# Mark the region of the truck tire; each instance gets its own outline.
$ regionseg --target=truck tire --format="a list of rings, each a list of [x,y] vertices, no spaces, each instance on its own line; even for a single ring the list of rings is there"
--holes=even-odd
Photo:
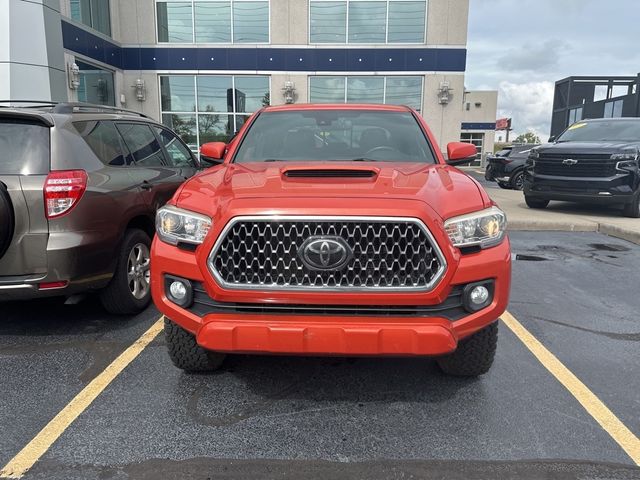
[[[623,213],[625,217],[634,218],[640,218],[640,190],[635,196],[634,200],[630,203],[625,205]]]
[[[4,184],[0,183],[0,258],[3,257],[10,245],[14,234],[15,221],[13,207],[7,190]]]
[[[149,276],[150,249],[151,241],[148,235],[140,229],[130,229],[126,231],[117,256],[115,272],[110,282],[100,293],[100,301],[107,312],[118,315],[137,314],[147,307],[151,299]]]
[[[443,371],[449,375],[458,376],[475,377],[484,374],[488,372],[493,363],[497,345],[498,331],[498,321],[495,322],[460,342],[455,352],[437,359],[438,364]]]
[[[164,329],[166,342],[170,359],[176,367],[187,372],[202,372],[213,371],[219,368],[222,364],[226,356],[225,354],[217,353],[206,350],[197,344],[195,336],[165,317],[164,324]]]
[[[532,198],[525,195],[525,201],[528,207],[534,209],[543,209],[547,207],[549,203],[549,200],[544,200]]]

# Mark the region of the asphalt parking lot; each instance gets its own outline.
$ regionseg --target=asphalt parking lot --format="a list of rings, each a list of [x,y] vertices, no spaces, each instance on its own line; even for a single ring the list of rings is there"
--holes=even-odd
[[[509,312],[596,396],[628,430],[628,454],[610,432],[617,428],[605,419],[603,426],[574,397],[572,384],[562,385],[505,322],[501,326],[496,362],[489,374],[474,381],[444,377],[430,359],[359,359],[232,356],[220,372],[209,375],[187,375],[174,368],[166,355],[163,337],[159,335],[113,379],[87,408],[72,412],[78,416],[58,437],[39,437],[43,454],[23,478],[95,479],[114,478],[571,478],[623,479],[640,478],[634,459],[640,428],[640,337],[638,281],[640,246],[594,233],[513,232],[511,236],[514,256],[513,287]],[[65,306],[56,301],[3,304],[0,309],[0,374],[2,379],[0,467],[7,464],[91,381],[156,322],[159,316],[153,307],[133,318],[108,317],[93,298],[78,305]]]

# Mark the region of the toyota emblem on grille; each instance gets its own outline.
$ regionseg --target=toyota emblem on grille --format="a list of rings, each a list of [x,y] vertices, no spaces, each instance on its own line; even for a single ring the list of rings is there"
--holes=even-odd
[[[305,266],[312,270],[338,270],[346,266],[353,255],[352,250],[346,242],[340,237],[333,237],[315,236],[307,239],[300,247],[298,254]]]
[[[578,160],[573,159],[570,158],[563,160],[563,162],[561,162],[565,165],[570,166],[576,165],[578,162]]]

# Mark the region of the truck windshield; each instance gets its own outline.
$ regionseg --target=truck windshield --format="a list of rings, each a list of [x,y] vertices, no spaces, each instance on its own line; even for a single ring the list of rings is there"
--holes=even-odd
[[[640,139],[640,120],[633,119],[627,120],[620,120],[585,122],[579,122],[569,127],[556,141],[561,142],[635,142]]]
[[[261,113],[250,127],[238,150],[234,162],[239,163],[279,161],[363,161],[436,163],[430,144],[415,118],[408,112],[377,111],[371,110],[320,110],[311,110],[268,112]]]
[[[42,125],[20,119],[6,118],[0,118],[0,175],[5,174],[35,175],[49,173],[49,128]]]

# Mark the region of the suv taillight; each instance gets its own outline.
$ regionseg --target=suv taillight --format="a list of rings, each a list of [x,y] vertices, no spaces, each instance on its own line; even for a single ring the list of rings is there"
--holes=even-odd
[[[65,171],[54,171],[50,172],[46,179],[44,187],[44,192],[45,212],[48,219],[59,217],[69,212],[79,201],[86,190],[87,182],[87,173],[83,170],[69,170]]]

